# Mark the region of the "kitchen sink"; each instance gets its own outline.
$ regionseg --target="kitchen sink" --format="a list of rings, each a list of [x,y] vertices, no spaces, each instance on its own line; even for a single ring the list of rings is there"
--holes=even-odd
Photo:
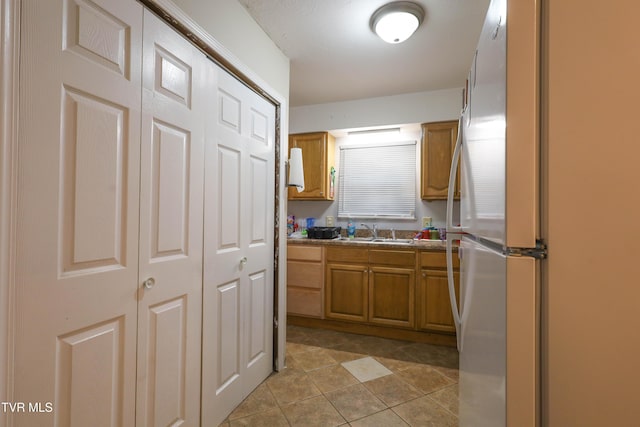
[[[391,244],[405,245],[409,244],[413,244],[413,239],[400,239],[382,238],[378,238],[374,239],[370,237],[362,238],[364,237],[357,237],[353,239],[348,239],[342,238],[339,240],[351,241],[360,243]]]

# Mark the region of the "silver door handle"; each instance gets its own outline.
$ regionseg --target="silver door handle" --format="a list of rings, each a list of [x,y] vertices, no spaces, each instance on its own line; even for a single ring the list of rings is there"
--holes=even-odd
[[[242,259],[241,257],[239,264],[239,268],[242,270],[246,264],[248,260],[247,261],[247,257],[243,257]]]
[[[146,279],[143,283],[144,288],[148,290],[150,290],[155,284],[155,280],[152,276],[151,278]]]

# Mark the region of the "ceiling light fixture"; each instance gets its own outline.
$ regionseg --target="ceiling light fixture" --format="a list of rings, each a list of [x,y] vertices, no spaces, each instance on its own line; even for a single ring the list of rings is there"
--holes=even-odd
[[[416,30],[424,19],[425,13],[421,6],[415,3],[406,1],[401,1],[386,4],[375,11],[371,18],[370,23],[371,29],[381,38],[386,42],[394,44],[400,43],[408,39]]]

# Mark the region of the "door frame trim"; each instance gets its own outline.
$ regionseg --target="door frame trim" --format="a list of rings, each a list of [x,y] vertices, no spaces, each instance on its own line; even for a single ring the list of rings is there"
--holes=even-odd
[[[286,268],[279,267],[286,264],[287,250],[286,227],[279,226],[287,222],[287,189],[285,181],[285,155],[288,151],[288,100],[267,83],[170,0],[137,0],[190,41],[208,57],[252,90],[272,103],[276,107],[275,140],[275,187],[274,279],[274,321],[277,321],[277,328],[274,323],[274,368],[279,371],[285,367],[284,353],[286,342]]]
[[[0,384],[4,384],[0,389],[0,401],[13,401],[13,344],[14,306],[13,302],[15,283],[15,249],[17,198],[17,179],[18,115],[20,16],[21,0],[5,0],[0,7],[0,17],[3,29],[0,33],[0,48],[2,55],[2,61],[0,67],[0,82],[2,86],[0,104]],[[0,424],[9,425],[8,411],[0,414]]]

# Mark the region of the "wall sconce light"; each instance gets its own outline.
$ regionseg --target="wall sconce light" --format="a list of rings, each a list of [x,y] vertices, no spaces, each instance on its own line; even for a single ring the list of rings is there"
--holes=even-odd
[[[303,165],[302,152],[301,148],[291,148],[290,153],[290,157],[287,163],[288,167],[288,181],[287,186],[296,187],[298,192],[302,192],[304,189],[304,176]]]
[[[421,6],[415,3],[406,1],[399,1],[386,4],[375,11],[371,18],[370,23],[371,29],[382,39],[386,42],[394,44],[400,43],[408,39],[417,29],[423,20],[425,13]]]

